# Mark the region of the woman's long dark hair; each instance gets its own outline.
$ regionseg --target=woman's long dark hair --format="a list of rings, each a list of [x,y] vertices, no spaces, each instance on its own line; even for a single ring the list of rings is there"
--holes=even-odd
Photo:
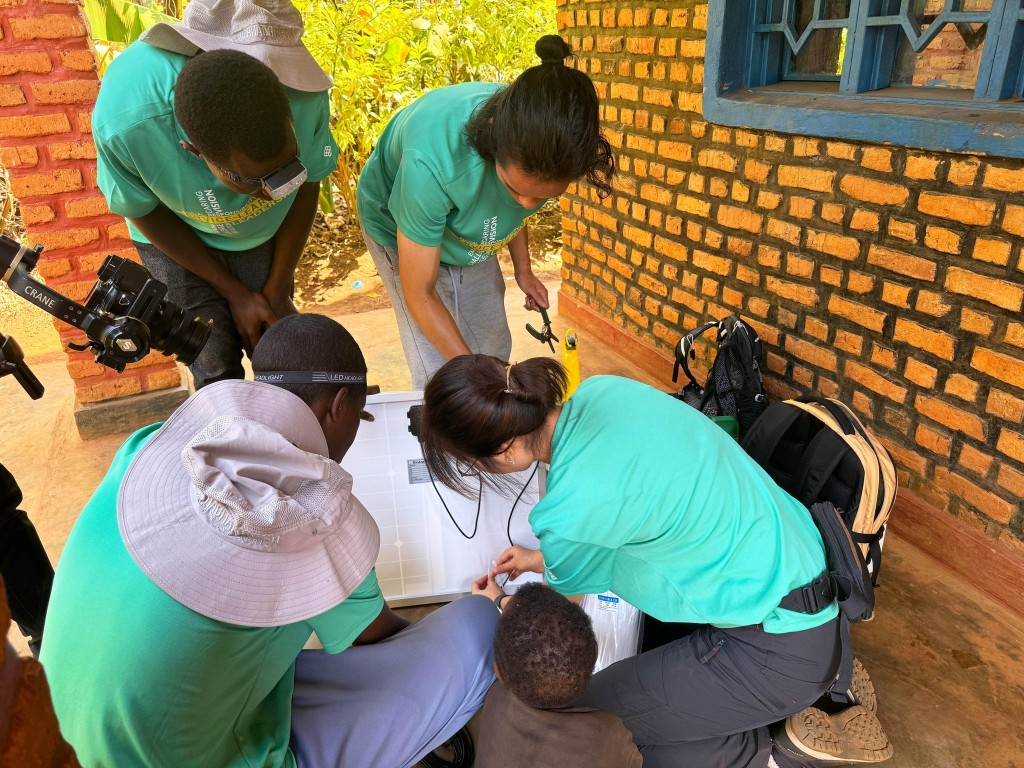
[[[562,403],[567,387],[567,374],[559,362],[548,358],[534,358],[512,365],[492,356],[475,354],[453,358],[434,374],[424,390],[425,402],[420,434],[425,461],[434,478],[453,490],[468,496],[478,491],[477,481],[468,482],[457,466],[467,467],[500,454],[510,441],[519,437],[532,437],[545,423],[551,411]]]
[[[610,181],[614,173],[614,161],[610,144],[600,131],[599,104],[593,82],[586,74],[564,65],[564,59],[573,54],[561,36],[546,35],[536,43],[535,49],[542,63],[521,73],[511,85],[498,91],[476,110],[465,126],[466,141],[484,158],[503,165],[511,163],[527,175],[546,181],[574,181],[584,176],[598,191],[600,197],[607,197],[611,192]]]

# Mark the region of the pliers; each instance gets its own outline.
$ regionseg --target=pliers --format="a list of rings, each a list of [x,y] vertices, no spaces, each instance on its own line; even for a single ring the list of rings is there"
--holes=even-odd
[[[553,342],[558,342],[559,340],[553,333],[551,326],[551,322],[546,309],[540,308],[540,313],[543,321],[543,325],[540,331],[536,330],[531,324],[527,324],[526,328],[531,335],[539,341],[543,343],[547,343],[552,352],[556,352]]]

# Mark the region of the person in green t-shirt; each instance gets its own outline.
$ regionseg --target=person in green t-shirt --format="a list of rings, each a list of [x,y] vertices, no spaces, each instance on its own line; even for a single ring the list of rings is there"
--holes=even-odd
[[[474,595],[458,600],[411,626],[385,604],[373,566],[380,550],[377,524],[352,492],[352,476],[338,464],[350,449],[365,413],[367,365],[353,337],[335,321],[317,314],[284,317],[266,332],[254,352],[254,369],[268,381],[219,381],[195,393],[161,425],[148,426],[129,437],[74,526],[58,564],[41,655],[61,730],[85,768],[185,767],[274,768],[357,766],[391,768],[411,765],[454,734],[480,706],[493,680],[491,647],[498,613],[488,598]],[[314,632],[324,650],[301,650]]]
[[[91,125],[97,152],[97,182],[112,211],[126,218],[131,238],[149,272],[168,287],[168,299],[214,324],[210,338],[191,369],[197,389],[216,380],[243,377],[242,352],[251,352],[263,331],[279,318],[296,312],[292,299],[294,272],[309,236],[318,205],[320,182],[335,169],[338,151],[330,129],[328,91],[333,84],[302,44],[303,23],[298,10],[287,0],[191,0],[180,24],[157,24],[112,61],[104,74]]]
[[[688,636],[607,667],[595,675],[580,703],[617,713],[633,735],[648,768],[686,765],[763,768],[776,758],[768,725],[807,710],[833,685],[842,651],[837,604],[831,596],[793,609],[782,608],[827,570],[824,544],[807,509],[778,486],[731,437],[700,412],[647,385],[614,376],[597,376],[584,381],[563,405],[568,375],[558,362],[542,357],[511,365],[489,355],[465,355],[447,362],[427,383],[421,430],[424,456],[431,475],[453,490],[475,490],[480,472],[499,474],[521,471],[538,461],[549,464],[545,494],[530,513],[529,522],[540,543],[539,551],[512,546],[500,555],[493,573],[541,572],[550,586],[565,596],[612,591],[657,620],[698,625]],[[858,704],[835,721],[819,709],[813,721],[834,728],[835,746],[859,750],[861,736],[870,736],[880,749],[856,754],[865,763],[883,755],[887,742],[873,713]]]
[[[449,358],[473,351],[507,358],[511,353],[511,337],[503,305],[504,283],[496,256],[507,245],[527,309],[548,309],[547,290],[531,270],[527,222],[550,198],[559,197],[572,182],[585,177],[603,198],[610,193],[614,164],[609,143],[600,133],[598,97],[590,77],[563,64],[572,51],[559,36],[542,37],[535,47],[542,63],[523,72],[510,86],[473,82],[429,91],[392,118],[361,173],[357,191],[358,211],[366,243],[396,312],[401,340],[416,389]]]

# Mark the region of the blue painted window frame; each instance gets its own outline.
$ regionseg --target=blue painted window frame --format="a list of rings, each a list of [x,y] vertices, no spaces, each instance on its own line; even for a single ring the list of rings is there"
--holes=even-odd
[[[988,22],[975,92],[938,88],[890,87],[898,42],[904,34],[917,51],[923,49],[941,28],[938,18],[923,34],[908,21],[909,0],[851,0],[849,20],[824,20],[820,8],[823,0],[815,0],[813,29],[844,27],[848,29],[842,75],[838,78],[784,79],[790,49],[796,49],[814,31],[809,26],[799,38],[786,20],[772,23],[767,15],[774,2],[783,2],[789,10],[794,0],[710,0],[703,105],[705,119],[720,124],[806,135],[894,144],[931,150],[980,153],[1024,159],[1024,0],[994,0],[992,11],[977,12],[955,11],[953,0],[947,0],[939,19],[967,23]]]

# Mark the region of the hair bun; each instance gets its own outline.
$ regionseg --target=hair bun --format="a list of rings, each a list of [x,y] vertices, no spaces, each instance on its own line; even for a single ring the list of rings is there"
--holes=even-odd
[[[572,51],[564,39],[557,35],[545,35],[539,39],[535,45],[535,51],[543,64],[564,64],[564,59],[571,55]]]

